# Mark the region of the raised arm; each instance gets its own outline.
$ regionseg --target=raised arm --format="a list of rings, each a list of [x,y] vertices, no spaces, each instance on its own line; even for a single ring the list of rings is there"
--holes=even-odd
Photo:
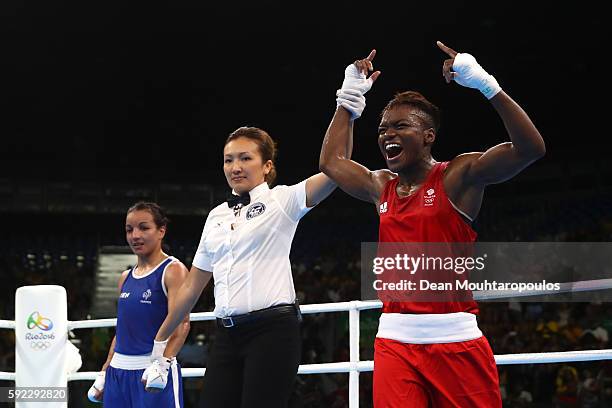
[[[508,95],[501,88],[493,76],[489,75],[476,61],[472,55],[457,52],[438,41],[437,46],[451,58],[444,61],[443,68],[443,74],[447,83],[454,81],[464,86],[478,89],[487,97],[501,118],[508,133],[510,141],[494,146],[482,153],[471,153],[457,157],[448,169],[460,173],[463,184],[475,186],[483,186],[502,182],[511,178],[545,154],[545,143],[539,132],[525,111]]]
[[[308,178],[306,182],[306,203],[307,207],[314,207],[326,198],[336,189],[337,185],[333,180],[323,173],[318,173]]]
[[[376,71],[367,79],[367,74],[373,70],[372,60],[377,52],[373,49],[365,59],[356,61],[345,68],[345,77],[341,88],[337,93],[337,108],[323,140],[319,161],[319,169],[330,178],[344,191],[354,197],[369,202],[376,202],[381,190],[380,175],[376,172],[372,172],[364,166],[351,160],[353,141],[353,123],[361,114],[365,106],[365,99],[364,95],[371,87],[380,74],[380,71]]]

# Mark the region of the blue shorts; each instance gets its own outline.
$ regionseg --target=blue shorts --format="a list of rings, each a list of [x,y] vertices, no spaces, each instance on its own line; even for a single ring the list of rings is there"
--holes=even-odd
[[[171,366],[168,378],[168,382],[164,390],[158,393],[152,393],[145,391],[144,385],[140,382],[144,369],[136,370],[129,370],[121,369],[109,366],[106,371],[103,399],[103,406],[115,408],[139,408],[143,407],[152,408],[183,408],[183,400],[182,379],[180,367],[175,360]]]

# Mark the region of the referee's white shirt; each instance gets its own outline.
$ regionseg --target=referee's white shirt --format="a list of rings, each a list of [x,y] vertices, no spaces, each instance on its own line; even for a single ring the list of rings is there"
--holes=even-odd
[[[224,202],[213,209],[208,215],[199,245],[192,264],[201,270],[213,272],[215,304],[214,314],[218,317],[234,316],[280,304],[291,304],[296,300],[289,255],[293,238],[299,221],[310,209],[306,205],[306,180],[298,184],[290,186],[277,186],[272,189],[264,182],[250,191],[250,204],[242,208],[238,214]]]

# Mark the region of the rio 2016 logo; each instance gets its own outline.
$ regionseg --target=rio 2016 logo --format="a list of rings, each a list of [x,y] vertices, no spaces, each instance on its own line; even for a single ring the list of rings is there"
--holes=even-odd
[[[53,327],[53,322],[49,319],[41,315],[38,311],[34,311],[28,318],[27,323],[27,328],[31,330],[37,328],[44,331],[50,331]]]

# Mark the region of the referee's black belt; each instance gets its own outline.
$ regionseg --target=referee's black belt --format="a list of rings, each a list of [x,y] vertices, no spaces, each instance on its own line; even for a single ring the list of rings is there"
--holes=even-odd
[[[298,319],[301,320],[301,315],[299,311],[299,306],[292,304],[286,304],[284,305],[278,305],[240,315],[225,317],[216,319],[217,325],[224,328],[229,328],[241,326],[253,322],[271,318],[289,315],[298,316]]]

